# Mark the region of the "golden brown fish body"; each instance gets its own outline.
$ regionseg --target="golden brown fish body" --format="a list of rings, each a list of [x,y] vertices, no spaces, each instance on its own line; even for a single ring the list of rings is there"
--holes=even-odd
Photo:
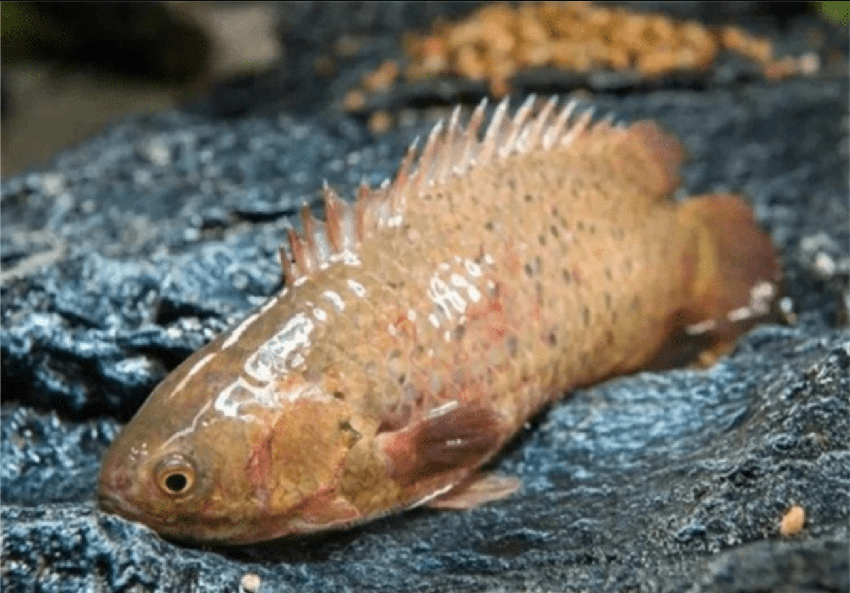
[[[644,121],[624,128],[571,115],[572,105],[556,113],[554,100],[533,117],[529,100],[509,122],[502,103],[481,141],[477,135],[485,111],[481,105],[465,130],[458,123],[457,110],[445,130],[438,124],[417,160],[412,148],[393,183],[379,190],[363,189],[352,207],[328,191],[326,226],[304,215],[304,236],[289,237],[295,264],[283,257],[288,286],[268,303],[184,362],[155,391],[107,452],[99,481],[103,507],[147,524],[165,535],[192,540],[243,543],[348,525],[421,503],[462,508],[508,494],[517,487],[513,480],[481,477],[476,473],[533,414],[568,390],[654,363],[684,334],[732,337],[745,321],[765,313],[778,273],[771,245],[738,197],[705,197],[677,205],[670,200],[683,152],[678,142]]]

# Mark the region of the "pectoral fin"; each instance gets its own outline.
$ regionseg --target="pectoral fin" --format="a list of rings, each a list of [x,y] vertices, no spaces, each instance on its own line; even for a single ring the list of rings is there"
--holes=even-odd
[[[440,475],[467,469],[471,470],[479,466],[496,453],[508,436],[500,415],[492,409],[475,404],[451,402],[440,409],[436,409],[401,429],[379,435],[378,440],[388,459],[390,472],[394,480],[405,487]]]

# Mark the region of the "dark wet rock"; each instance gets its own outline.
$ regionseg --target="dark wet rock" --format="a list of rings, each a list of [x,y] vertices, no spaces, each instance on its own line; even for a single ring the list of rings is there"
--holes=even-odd
[[[765,541],[743,546],[739,549],[722,555],[707,565],[707,570],[698,583],[696,591],[732,592],[737,591],[770,591],[776,593],[812,593],[826,591],[847,591],[850,572],[847,549],[847,529],[838,529],[834,532],[804,541],[787,542]]]
[[[550,590],[683,590],[694,582],[700,591],[764,590],[759,584],[800,585],[786,590],[845,590],[847,569],[850,407],[850,334],[836,329],[809,338],[807,328],[766,327],[754,331],[728,358],[706,371],[682,370],[624,378],[578,393],[549,411],[499,458],[497,470],[523,478],[525,489],[513,498],[466,512],[411,511],[346,532],[240,548],[209,550],[186,548],[162,541],[145,528],[96,511],[89,495],[67,492],[63,504],[43,504],[56,499],[68,483],[91,482],[98,455],[116,429],[115,422],[66,423],[22,408],[3,413],[3,457],[21,464],[21,472],[4,471],[4,575],[8,582],[26,583],[39,572],[49,590],[121,590],[133,582],[148,590],[230,591],[246,572],[258,574],[269,591],[373,590],[377,591],[474,590],[529,587]],[[778,536],[779,519],[792,503],[805,507],[808,519],[803,533],[790,542]],[[46,493],[33,500],[33,483]]]
[[[178,112],[128,119],[37,170],[2,181],[0,352],[2,356],[2,583],[7,591],[234,591],[250,573],[261,578],[261,591],[362,591],[540,590],[647,591],[846,591],[850,472],[850,331],[846,328],[850,261],[848,217],[848,80],[826,76],[772,84],[758,80],[694,92],[681,90],[594,98],[600,110],[627,120],[652,117],[683,138],[693,158],[683,171],[688,193],[742,191],[781,252],[787,288],[800,321],[795,327],[761,326],[742,339],[734,351],[710,369],[638,374],[577,392],[542,415],[496,460],[497,469],[523,479],[522,493],[468,512],[414,510],[343,532],[239,548],[191,548],[163,541],[147,529],[97,511],[93,494],[99,459],[109,442],[156,382],[187,355],[278,289],[282,280],[275,253],[302,200],[314,205],[324,178],[349,197],[363,175],[374,185],[393,172],[408,142],[433,122],[424,112],[388,136],[374,140],[358,120],[324,115],[273,115],[221,121]],[[779,536],[779,519],[793,503],[806,509],[806,526],[794,539]]]

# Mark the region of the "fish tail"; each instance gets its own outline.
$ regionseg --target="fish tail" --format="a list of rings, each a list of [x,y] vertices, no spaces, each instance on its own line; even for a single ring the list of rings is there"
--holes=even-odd
[[[692,230],[693,243],[685,257],[686,276],[690,282],[691,303],[684,317],[686,334],[713,334],[715,338],[730,340],[757,322],[775,314],[780,290],[780,264],[770,238],[755,222],[752,211],[742,198],[732,195],[708,195],[690,199],[679,208],[680,224]]]

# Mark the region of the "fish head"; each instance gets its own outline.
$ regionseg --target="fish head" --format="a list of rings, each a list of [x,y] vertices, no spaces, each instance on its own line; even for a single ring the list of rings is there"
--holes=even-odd
[[[287,535],[344,526],[360,518],[357,510],[348,500],[340,488],[346,457],[361,437],[359,424],[339,392],[326,387],[321,377],[292,371],[272,378],[245,375],[245,361],[252,353],[235,348],[221,350],[219,339],[185,361],[158,386],[105,453],[99,478],[99,500],[105,510],[148,525],[160,534],[180,540],[214,543],[249,543]]]

